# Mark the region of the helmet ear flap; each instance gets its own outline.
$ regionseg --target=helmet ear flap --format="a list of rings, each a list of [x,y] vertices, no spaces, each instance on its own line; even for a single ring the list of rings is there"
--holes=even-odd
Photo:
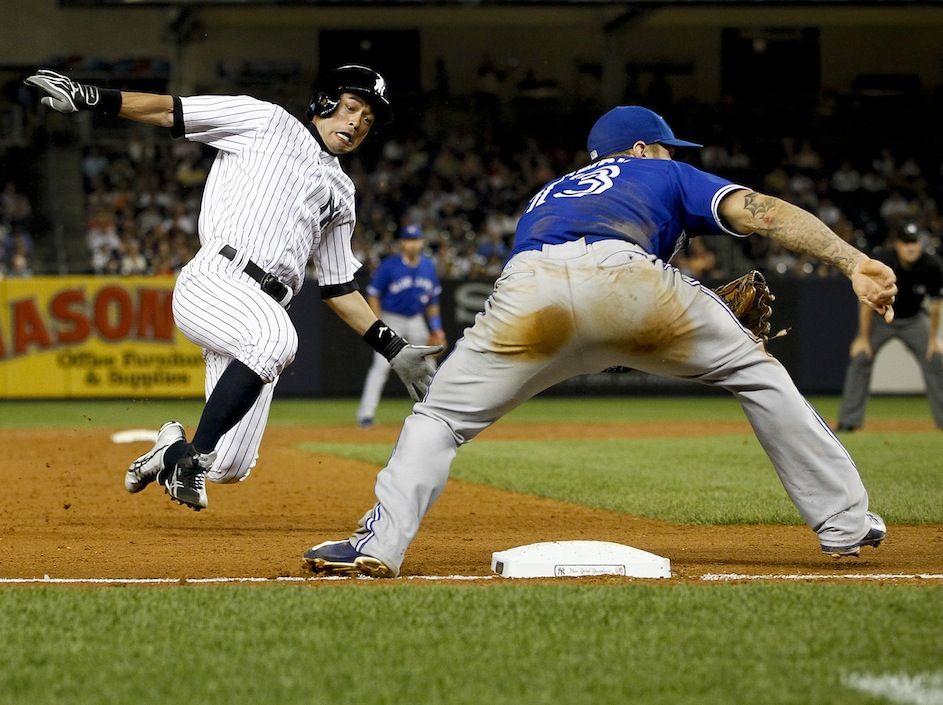
[[[339,103],[339,98],[334,98],[323,92],[318,92],[307,110],[306,116],[309,123],[315,116],[324,117],[329,116],[337,107]]]

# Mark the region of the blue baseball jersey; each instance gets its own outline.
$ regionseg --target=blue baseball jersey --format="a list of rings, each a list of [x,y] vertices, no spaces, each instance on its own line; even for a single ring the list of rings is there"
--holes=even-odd
[[[441,289],[434,262],[426,256],[421,256],[415,267],[408,265],[400,254],[394,254],[383,259],[375,272],[367,289],[368,295],[379,297],[382,310],[405,316],[412,316],[423,313],[427,306],[438,303]]]
[[[517,227],[513,254],[582,238],[590,242],[606,239],[619,239],[632,241],[665,261],[685,245],[688,231],[692,234],[717,234],[740,235],[724,225],[717,212],[718,205],[726,194],[744,187],[681,162],[620,156],[602,159],[548,183],[531,200]]]

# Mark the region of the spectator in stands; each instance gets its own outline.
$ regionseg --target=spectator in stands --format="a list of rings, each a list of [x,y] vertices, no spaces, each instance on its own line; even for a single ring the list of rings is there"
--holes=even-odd
[[[130,275],[142,275],[147,273],[150,268],[147,260],[141,251],[141,244],[137,237],[130,233],[123,237],[122,241],[120,263],[120,273],[125,276]]]
[[[82,162],[82,170],[85,177],[91,182],[103,176],[109,165],[109,160],[102,152],[101,147],[92,147],[86,154]]]
[[[872,162],[872,167],[874,172],[886,178],[891,177],[895,171],[895,159],[890,149],[884,147],[880,153]]]
[[[807,172],[817,172],[821,170],[822,166],[822,159],[812,146],[810,141],[804,140],[800,148],[793,157],[793,163],[797,167]]]
[[[914,215],[914,205],[898,191],[892,191],[880,206],[879,212],[882,218],[886,221],[897,221]]]
[[[821,198],[816,213],[819,219],[823,221],[828,227],[834,230],[835,226],[843,217],[841,210],[828,198]]]
[[[29,277],[33,274],[30,260],[26,253],[19,249],[15,249],[12,256],[10,266],[6,276],[13,277]]]
[[[21,223],[25,224],[29,222],[32,214],[32,208],[30,202],[23,193],[19,191],[16,184],[12,181],[7,181],[0,196],[0,204],[2,204],[2,220],[8,223]]]

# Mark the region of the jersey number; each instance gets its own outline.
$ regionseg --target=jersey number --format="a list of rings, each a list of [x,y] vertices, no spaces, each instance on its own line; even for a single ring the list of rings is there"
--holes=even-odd
[[[619,165],[609,164],[570,177],[575,183],[576,188],[567,188],[552,194],[553,190],[564,180],[554,181],[536,194],[531,200],[526,212],[530,212],[544,203],[551,194],[553,198],[575,198],[599,194],[605,192],[613,186],[613,179],[621,173]]]

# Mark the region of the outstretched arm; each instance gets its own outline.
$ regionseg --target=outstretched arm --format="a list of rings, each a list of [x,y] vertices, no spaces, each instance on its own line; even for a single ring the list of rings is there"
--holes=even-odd
[[[734,229],[742,234],[757,233],[779,243],[792,252],[808,255],[837,268],[850,279],[854,290],[860,301],[883,316],[888,323],[893,319],[893,302],[897,292],[896,277],[888,266],[869,257],[837,236],[820,220],[806,211],[775,197],[744,189],[732,192],[723,199],[718,209],[719,215]]]
[[[37,73],[30,76],[23,81],[28,85],[36,88],[42,93],[41,103],[59,112],[70,113],[86,110],[111,114],[135,121],[162,127],[172,127],[174,123],[174,99],[168,95],[118,91],[114,89],[105,89],[77,82],[65,75],[46,69],[40,69]]]
[[[169,128],[174,126],[174,102],[172,96],[166,95],[122,91],[120,117],[146,124]]]

